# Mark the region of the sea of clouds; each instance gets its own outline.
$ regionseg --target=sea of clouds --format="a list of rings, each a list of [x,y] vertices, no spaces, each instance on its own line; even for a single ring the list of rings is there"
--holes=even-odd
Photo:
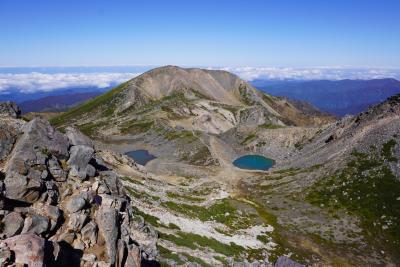
[[[388,68],[355,68],[333,67],[304,68],[276,67],[224,67],[222,69],[236,74],[248,81],[252,81],[257,79],[274,80],[331,80],[354,79],[364,79],[362,80],[370,79],[391,78],[400,79],[400,69]]]
[[[52,74],[46,73],[33,72],[29,73],[20,73],[16,74],[10,73],[0,73],[0,92],[10,90],[10,89],[17,90],[24,93],[30,93],[38,91],[51,91],[59,89],[70,88],[90,87],[99,88],[107,88],[122,83],[139,75],[141,73],[50,73]]]
[[[4,93],[10,90],[17,90],[24,93],[30,93],[40,91],[53,91],[58,89],[71,88],[91,87],[98,88],[107,88],[129,80],[141,74],[140,72],[102,72],[93,73],[89,72],[75,73],[44,73],[35,71],[26,73],[10,73],[0,72],[0,93]],[[261,67],[222,67],[220,68],[210,67],[207,69],[221,69],[235,73],[243,79],[250,81],[258,79],[275,80],[318,80],[365,79],[390,78],[400,79],[400,69],[386,68],[347,68],[339,67],[329,68],[325,67],[313,68]]]

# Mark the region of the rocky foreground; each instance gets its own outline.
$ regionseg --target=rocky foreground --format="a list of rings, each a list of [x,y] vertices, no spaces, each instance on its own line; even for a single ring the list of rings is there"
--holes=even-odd
[[[157,256],[157,232],[133,211],[130,199],[125,193],[117,173],[110,169],[94,149],[92,141],[74,128],[67,128],[65,134],[56,131],[47,121],[40,119],[25,122],[19,118],[19,109],[14,103],[0,104],[0,233],[0,266],[20,266],[26,264],[30,266],[142,266],[155,260]]]

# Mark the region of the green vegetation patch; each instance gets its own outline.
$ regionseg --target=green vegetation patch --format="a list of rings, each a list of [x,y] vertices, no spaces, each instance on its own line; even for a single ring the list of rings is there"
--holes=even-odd
[[[213,267],[213,266],[207,263],[203,260],[200,258],[192,256],[186,253],[182,253],[182,255],[186,257],[188,261],[197,263],[201,266],[206,267]]]
[[[86,135],[92,137],[95,133],[98,126],[96,123],[85,123],[87,124],[82,124],[77,126],[80,131]]]
[[[202,202],[206,200],[205,198],[199,197],[194,196],[185,194],[178,194],[174,192],[167,192],[167,195],[169,198],[176,199],[186,200],[194,202]]]
[[[107,107],[100,112],[104,116],[111,116],[114,112],[116,103],[113,102],[114,96],[122,91],[126,87],[127,83],[122,83],[122,84],[111,90],[74,108],[69,111],[62,114],[51,119],[50,120],[51,124],[55,126],[59,126],[73,119],[79,118],[83,115],[89,112],[93,112],[100,107]]]
[[[154,121],[141,121],[134,120],[126,122],[125,123],[121,125],[121,133],[126,134],[135,134],[144,133],[148,131],[154,125]]]
[[[176,263],[181,265],[184,264],[184,261],[181,260],[178,254],[160,245],[157,245],[158,251],[159,249],[160,256],[164,259],[169,259],[175,261]],[[167,266],[169,265],[164,265]]]
[[[238,109],[239,111],[241,107],[237,106],[230,105],[222,103],[214,102],[210,102],[210,103],[212,106],[221,108],[229,111],[234,115],[238,112]]]
[[[247,214],[240,215],[237,211],[235,200],[229,199],[218,200],[218,201],[209,207],[205,207],[196,205],[192,205],[181,203],[172,202],[172,201],[163,202],[162,205],[169,209],[177,212],[187,216],[191,218],[196,218],[202,221],[216,221],[223,224],[227,226],[232,230],[249,228],[252,224],[252,217]]]
[[[233,243],[225,244],[220,242],[215,239],[202,236],[195,234],[178,231],[176,235],[172,235],[163,233],[160,233],[160,238],[171,242],[179,246],[187,247],[194,250],[200,247],[214,250],[215,252],[231,257],[238,257],[246,249]]]
[[[391,151],[395,144],[392,140],[382,146],[381,153],[376,152],[372,152],[368,154],[357,152],[352,152],[352,159],[344,169],[329,177],[322,179],[313,185],[306,198],[310,203],[336,209],[344,208],[361,219],[361,225],[373,242],[381,242],[384,246],[388,245],[398,250],[400,249],[400,182],[385,163],[385,159],[398,160],[393,156]]]
[[[209,157],[211,157],[211,154],[207,146],[202,146],[201,148],[197,150],[195,154],[190,157],[189,162],[193,164],[202,163],[206,162]]]
[[[170,141],[178,139],[184,139],[187,143],[193,142],[197,140],[197,138],[191,131],[183,130],[178,131],[172,130],[165,133],[165,138]]]
[[[245,138],[241,143],[241,145],[243,145],[247,144],[256,138],[258,136],[254,133],[250,133],[249,135],[245,137]]]
[[[393,154],[393,150],[397,143],[396,144],[396,140],[392,139],[390,140],[384,144],[383,145],[381,153],[381,156],[385,159],[390,162],[397,162],[398,160]]]

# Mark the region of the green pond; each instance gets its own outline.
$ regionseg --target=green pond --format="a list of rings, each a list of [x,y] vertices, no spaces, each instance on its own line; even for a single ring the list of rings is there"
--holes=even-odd
[[[151,154],[146,150],[134,150],[136,151],[131,151],[126,153],[126,155],[130,157],[137,163],[141,165],[144,165],[148,162],[156,158],[155,156]]]
[[[246,155],[241,157],[240,157],[234,161],[233,160],[233,165],[237,167],[242,169],[257,170],[262,170],[264,171],[270,169],[275,163],[275,161],[269,158],[259,155]]]

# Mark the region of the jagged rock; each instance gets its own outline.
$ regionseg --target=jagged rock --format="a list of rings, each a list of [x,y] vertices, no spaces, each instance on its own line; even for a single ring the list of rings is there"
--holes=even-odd
[[[88,177],[94,177],[96,173],[96,169],[90,164],[88,164],[86,168],[86,173]]]
[[[61,216],[61,212],[59,208],[56,206],[46,204],[42,203],[35,203],[32,207],[32,211],[43,216],[45,216],[49,218],[49,219],[53,221],[58,222]]]
[[[146,223],[145,223],[143,227],[139,228],[135,227],[132,223],[132,225],[130,229],[130,237],[138,243],[141,250],[148,260],[153,260],[157,257],[158,253],[157,246],[157,242],[158,234],[154,227]]]
[[[48,168],[50,173],[56,181],[65,181],[67,177],[67,173],[63,170],[58,161],[56,157],[53,156],[48,162]]]
[[[21,114],[21,110],[20,109],[16,104],[17,103],[13,102],[7,101],[8,102],[4,102],[0,103],[0,117],[6,117],[19,118]]]
[[[103,237],[106,243],[106,248],[107,254],[109,258],[109,264],[114,265],[116,261],[117,250],[116,249],[116,244],[118,236],[118,232],[117,213],[115,209],[101,206],[97,212],[96,219],[97,224],[99,228],[99,230]]]
[[[101,172],[100,176],[102,180],[105,184],[109,192],[106,192],[112,194],[119,195],[123,193],[123,186],[121,182],[118,178],[116,173],[112,171],[103,171],[105,172]]]
[[[57,184],[53,181],[46,181],[45,184],[46,191],[45,193],[46,198],[44,198],[45,202],[46,200],[48,204],[56,204],[58,199],[59,194],[58,192],[58,188]]]
[[[121,197],[113,195],[101,194],[99,194],[99,197],[101,197],[102,205],[103,206],[109,207],[113,208],[118,211],[123,211],[126,206],[127,201],[126,198]]]
[[[70,152],[71,154],[69,159],[67,163],[71,167],[70,174],[72,176],[78,177],[83,180],[87,178],[86,177],[90,175],[94,176],[93,170],[93,166],[89,165],[89,161],[93,158],[94,152],[93,148],[86,146],[82,145],[79,145],[71,147]]]
[[[74,240],[76,235],[75,234],[74,232],[65,232],[63,233],[62,233],[58,239],[58,241],[64,241],[69,244],[72,244]]]
[[[1,116],[0,119],[0,161],[4,160],[10,153],[15,143],[20,132],[20,129],[22,124],[17,122],[15,121],[17,120],[12,121],[8,120],[1,120]]]
[[[48,122],[41,119],[35,119],[27,123],[14,118],[0,118],[0,131],[3,124],[18,121],[21,130],[14,133],[15,137],[0,134],[0,150],[7,146],[7,153],[0,154],[5,156],[5,173],[0,171],[0,214],[4,228],[0,238],[10,237],[4,241],[0,241],[0,261],[7,265],[24,264],[31,266],[97,266],[139,266],[142,255],[140,248],[131,242],[138,242],[132,239],[135,235],[129,223],[132,210],[117,174],[106,167],[101,156],[95,154],[92,141],[75,129],[67,129],[68,138],[54,129]],[[29,262],[29,257],[35,254],[39,257]],[[125,222],[121,227],[119,211]],[[118,236],[123,232],[125,236],[118,240]],[[17,261],[14,260],[13,253],[15,253]],[[42,256],[45,249],[45,260]],[[2,135],[6,140],[2,143]],[[95,177],[84,181],[88,177]],[[42,239],[38,235],[47,239]]]
[[[73,146],[77,146],[81,145],[86,146],[93,148],[93,143],[91,139],[79,131],[77,128],[73,127],[68,127],[64,130],[66,130],[66,135]]]
[[[128,249],[126,261],[125,266],[135,267],[139,267],[142,266],[141,263],[141,256],[140,249],[134,244],[130,244],[127,249]]]
[[[26,219],[25,217],[24,226],[22,230],[22,233],[34,233],[38,235],[40,235],[46,233],[49,229],[50,223],[48,218],[47,217],[35,214],[31,214]]]
[[[23,134],[17,142],[9,160],[6,171],[5,185],[6,189],[6,196],[11,199],[24,201],[32,203],[39,199],[41,194],[45,191],[45,187],[43,179],[47,178],[47,170],[46,163],[47,159],[53,155],[59,158],[68,158],[68,150],[69,144],[68,140],[65,136],[58,132],[46,121],[39,119],[34,119],[24,125],[22,129]]]
[[[94,263],[96,260],[96,256],[93,254],[84,254],[83,253],[82,260],[87,262]]]
[[[3,232],[5,233],[6,237],[11,237],[16,235],[20,233],[24,225],[24,220],[20,213],[16,212],[11,212],[4,217],[3,221],[4,225],[4,229]]]
[[[127,255],[127,250],[125,242],[123,240],[119,239],[117,242],[117,249],[116,262],[116,266],[118,267],[122,267],[124,266]]]
[[[98,232],[98,228],[95,222],[91,221],[85,225],[81,230],[82,237],[82,241],[85,243],[87,247],[89,247],[95,244],[96,244],[97,240]]]
[[[66,204],[66,208],[69,213],[73,213],[79,211],[85,207],[86,203],[86,202],[85,198],[81,195],[74,195],[68,200]]]
[[[285,256],[280,256],[277,260],[274,265],[274,267],[305,267],[307,266],[298,263]]]
[[[76,232],[80,232],[82,228],[89,219],[89,216],[86,214],[82,212],[80,213],[75,213],[71,214],[69,220],[67,228]]]
[[[11,250],[7,247],[1,243],[0,244],[0,266],[3,267],[11,265],[12,261],[12,255],[13,257]]]
[[[3,246],[4,245],[14,252],[15,256],[15,263],[18,264],[22,264],[22,265],[26,264],[30,267],[40,267],[44,266],[44,258],[45,240],[42,238],[34,234],[22,234],[4,240],[0,242]]]

